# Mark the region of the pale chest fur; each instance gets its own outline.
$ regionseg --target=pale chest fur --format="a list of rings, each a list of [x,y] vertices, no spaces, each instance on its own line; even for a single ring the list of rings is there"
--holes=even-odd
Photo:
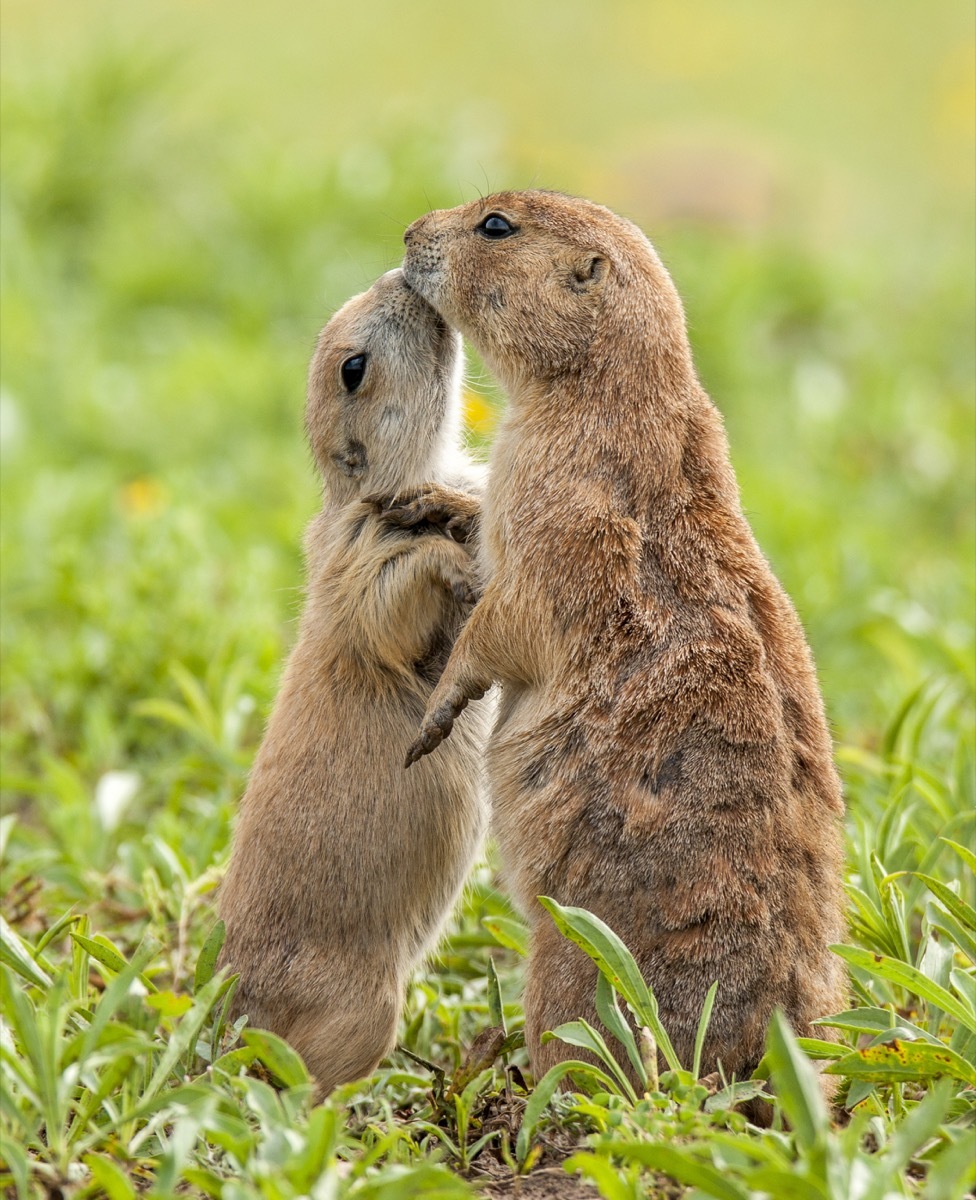
[[[511,515],[515,499],[515,460],[519,434],[515,418],[509,413],[497,434],[493,448],[482,516],[481,562],[485,579],[490,579],[504,567],[511,542]]]

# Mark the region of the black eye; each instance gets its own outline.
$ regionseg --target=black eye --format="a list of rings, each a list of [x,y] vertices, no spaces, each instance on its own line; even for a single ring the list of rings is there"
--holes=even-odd
[[[348,359],[342,364],[341,373],[343,384],[348,392],[352,393],[356,390],[362,381],[366,367],[367,355],[357,355]]]
[[[477,231],[487,238],[495,240],[510,236],[516,232],[516,228],[505,218],[498,214],[489,214],[477,227]]]

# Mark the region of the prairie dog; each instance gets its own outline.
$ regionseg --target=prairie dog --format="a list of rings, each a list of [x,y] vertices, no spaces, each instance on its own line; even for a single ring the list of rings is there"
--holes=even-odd
[[[478,586],[474,561],[463,541],[480,506],[477,497],[456,487],[479,488],[479,469],[458,450],[460,340],[395,270],[346,304],[322,331],[310,369],[305,425],[323,483],[323,507],[306,532],[308,588],[300,629],[247,788],[218,908],[228,928],[220,962],[241,975],[233,1009],[288,1040],[308,1064],[320,1094],[372,1071],[393,1045],[406,977],[438,935],[482,840],[487,812],[479,788],[487,714],[478,712],[451,755],[414,777],[402,769],[402,749],[410,740]],[[418,526],[396,498],[423,493],[427,523]]]
[[[576,1052],[540,1034],[580,1015],[595,1023],[595,968],[581,951],[561,937],[535,901],[539,894],[591,909],[625,939],[658,997],[662,1019],[684,1064],[690,1064],[702,1003],[713,980],[720,984],[703,1055],[703,1071],[746,1077],[759,1063],[771,1010],[780,1005],[798,1033],[809,1036],[811,1019],[845,1006],[845,976],[827,946],[842,938],[841,845],[842,797],[813,663],[796,613],[759,550],[741,510],[722,420],[696,378],[679,295],[652,247],[638,227],[598,205],[550,192],[506,192],[451,210],[431,212],[407,229],[404,268],[409,283],[472,342],[509,392],[510,407],[493,448],[481,527],[486,585],[433,694],[410,760],[415,761],[445,738],[466,702],[501,681],[500,715],[486,755],[494,821],[511,890],[533,927],[525,1000],[527,1043],[536,1075]]]

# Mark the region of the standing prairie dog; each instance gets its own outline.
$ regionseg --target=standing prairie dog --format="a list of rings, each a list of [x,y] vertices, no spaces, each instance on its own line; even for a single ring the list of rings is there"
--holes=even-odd
[[[525,1000],[527,1043],[536,1075],[575,1052],[541,1033],[580,1015],[595,1023],[595,968],[536,905],[539,894],[592,910],[625,940],[657,995],[663,1022],[683,1062],[690,1065],[701,1008],[713,980],[720,984],[703,1054],[703,1071],[746,1077],[759,1063],[770,1013],[781,1006],[797,1032],[809,1036],[811,1020],[844,1006],[844,977],[828,946],[842,937],[841,834],[842,798],[812,659],[795,611],[757,546],[741,509],[721,418],[696,379],[679,296],[653,249],[638,227],[600,206],[551,192],[509,192],[418,219],[407,231],[404,269],[408,282],[468,337],[508,390],[511,405],[493,449],[481,527],[486,586],[449,659],[408,760],[415,762],[445,739],[462,708],[498,680],[502,685],[498,722],[487,755],[494,824],[511,889],[533,927]]]
[[[228,930],[220,962],[240,974],[234,1012],[288,1039],[308,1065],[320,1093],[371,1072],[392,1047],[407,975],[437,936],[482,840],[487,812],[478,787],[487,716],[478,712],[449,755],[415,777],[402,771],[402,755],[475,594],[475,565],[463,542],[480,505],[474,495],[453,489],[479,486],[478,468],[459,451],[460,340],[395,270],[343,306],[322,332],[310,369],[306,425],[323,484],[323,507],[307,532],[308,590],[301,626],[247,789],[218,908]],[[421,491],[428,520],[412,527],[397,501]]]

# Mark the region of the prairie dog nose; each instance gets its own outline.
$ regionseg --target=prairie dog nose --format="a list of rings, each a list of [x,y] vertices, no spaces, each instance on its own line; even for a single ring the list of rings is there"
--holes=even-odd
[[[409,246],[420,232],[422,227],[428,220],[431,214],[427,214],[417,219],[410,225],[406,229],[403,237],[404,243]]]

